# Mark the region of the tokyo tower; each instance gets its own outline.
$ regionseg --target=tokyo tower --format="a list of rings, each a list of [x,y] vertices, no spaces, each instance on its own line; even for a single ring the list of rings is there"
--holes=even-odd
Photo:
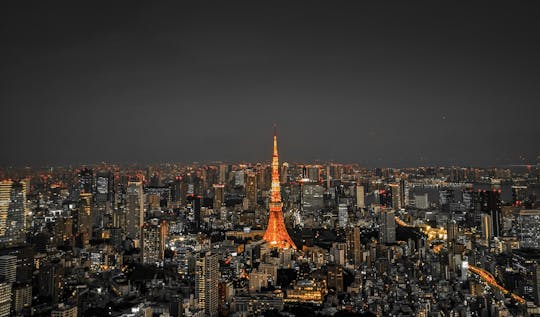
[[[279,170],[279,161],[277,145],[277,139],[275,127],[274,128],[273,150],[272,169],[271,196],[269,206],[269,217],[266,231],[264,235],[263,239],[269,243],[272,247],[276,247],[280,249],[291,248],[296,249],[296,246],[290,237],[285,226],[282,208],[283,205],[281,200]]]

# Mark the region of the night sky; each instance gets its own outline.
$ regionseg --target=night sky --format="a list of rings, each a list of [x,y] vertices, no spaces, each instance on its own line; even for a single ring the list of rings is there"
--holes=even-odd
[[[97,2],[1,1],[0,6],[0,43],[1,165],[48,165],[114,162],[271,161],[273,123],[277,123],[281,160],[310,162],[332,160],[369,166],[470,165],[496,166],[535,162],[540,152],[540,1],[510,1],[454,2],[431,1],[413,5],[408,1],[299,2],[249,1],[194,1],[138,4],[134,2]]]

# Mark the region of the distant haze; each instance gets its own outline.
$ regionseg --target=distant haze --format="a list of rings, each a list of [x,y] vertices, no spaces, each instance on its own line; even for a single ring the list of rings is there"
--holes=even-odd
[[[503,165],[535,162],[540,150],[538,139],[540,132],[540,5],[538,1],[474,2],[424,2],[412,5],[406,1],[340,2],[178,1],[163,5],[152,2],[47,2],[5,1],[0,4],[1,43],[0,60],[1,150],[0,165],[37,165],[108,161],[271,161],[273,123],[277,124],[281,161],[302,161],[329,160],[360,163],[369,166],[464,165]]]

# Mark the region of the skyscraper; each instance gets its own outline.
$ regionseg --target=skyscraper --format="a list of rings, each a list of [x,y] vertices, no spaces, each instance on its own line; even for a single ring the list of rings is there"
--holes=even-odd
[[[482,214],[481,219],[481,225],[482,237],[486,244],[489,244],[489,242],[493,236],[493,225],[491,216],[488,214]]]
[[[92,193],[81,193],[80,195],[79,206],[77,214],[77,234],[83,246],[87,246],[92,235],[93,228],[92,201]]]
[[[389,184],[390,190],[391,191],[392,207],[396,209],[401,209],[402,207],[399,184],[393,183],[394,184]]]
[[[399,193],[401,208],[405,208],[409,204],[408,197],[408,191],[407,184],[405,180],[406,179],[400,179],[399,182]]]
[[[393,201],[392,196],[392,192],[389,188],[388,190],[384,189],[380,189],[379,191],[378,189],[379,202],[381,206],[389,208],[393,207],[392,205]]]
[[[348,226],[348,206],[345,204],[339,204],[338,207],[338,224],[340,228],[344,228]]]
[[[11,297],[12,285],[9,283],[0,283],[0,317],[5,317],[10,316],[11,302]]]
[[[101,202],[112,202],[114,198],[114,174],[110,171],[101,171],[97,173],[96,184],[96,201]]]
[[[266,231],[263,238],[267,242],[274,247],[282,249],[291,247],[296,249],[296,246],[290,237],[285,226],[282,208],[281,193],[279,173],[279,159],[277,145],[277,137],[275,129],[274,132],[274,141],[272,165],[272,175],[270,204],[269,217]]]
[[[0,182],[0,237],[5,237],[7,228],[8,214],[9,207],[10,203],[12,180],[4,180]]]
[[[129,181],[127,188],[127,198],[126,221],[126,235],[131,238],[135,240],[139,240],[141,233],[141,226],[144,220],[144,206],[143,193],[142,182],[138,181]]]
[[[94,184],[93,169],[84,168],[80,170],[79,175],[79,189],[80,193],[93,193]]]
[[[163,261],[164,257],[165,246],[165,242],[167,234],[167,223],[164,221],[160,222],[158,218],[154,218],[145,223],[142,228],[142,240],[141,238],[142,246],[142,264],[155,264]]]
[[[24,235],[26,227],[26,219],[29,211],[26,202],[26,198],[28,187],[28,181],[26,180],[15,181],[11,180],[3,180],[0,184],[0,238],[2,238],[10,240],[19,238]]]
[[[249,209],[253,209],[256,207],[257,203],[257,189],[256,174],[252,172],[248,172],[250,173],[247,173],[246,188],[246,196],[248,203],[248,207]]]
[[[9,283],[13,283],[17,280],[16,279],[17,257],[12,255],[2,255],[4,256],[0,256],[0,277],[4,279],[5,282]]]
[[[533,210],[527,209],[523,209],[515,212],[514,211],[515,223],[514,229],[515,228],[517,236],[520,242],[520,247],[525,248],[540,248],[540,209],[534,209]]]
[[[186,187],[182,181],[182,177],[180,176],[176,176],[171,185],[171,197],[173,202],[179,204],[181,204],[185,199],[185,197],[182,197],[182,187]]]
[[[500,190],[484,190],[480,192],[480,199],[481,209],[484,214],[490,215],[492,224],[491,223],[492,233],[493,237],[498,237],[501,235],[502,223],[502,218],[501,211],[502,205],[500,197],[501,193]]]
[[[357,207],[358,209],[362,209],[365,208],[365,198],[364,187],[361,185],[357,185],[356,188],[356,193]]]
[[[199,305],[200,308],[204,309],[205,316],[211,317],[218,316],[218,312],[219,300],[218,296],[219,274],[219,268],[218,255],[208,252],[201,254],[196,264],[196,293]]]
[[[213,209],[216,211],[217,211],[222,207],[225,201],[224,200],[224,185],[222,184],[215,184],[213,185],[214,191]]]
[[[383,209],[380,213],[380,223],[379,230],[380,242],[386,244],[396,243],[396,228],[395,215],[394,210],[390,209]]]

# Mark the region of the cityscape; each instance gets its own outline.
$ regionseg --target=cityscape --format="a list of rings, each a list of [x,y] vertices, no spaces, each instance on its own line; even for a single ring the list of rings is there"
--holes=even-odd
[[[222,163],[181,165],[172,163],[148,166],[102,164],[79,168],[3,169],[0,187],[0,275],[3,279],[0,311],[3,316],[192,316],[294,316],[305,314],[349,316],[531,316],[540,313],[540,210],[537,205],[540,180],[540,165],[509,168],[363,168],[357,165],[332,163],[308,164],[279,162],[278,135],[274,132],[271,164],[230,164]]]
[[[1,69],[0,98],[0,134],[0,317],[50,316],[55,317],[241,317],[372,316],[473,317],[540,316],[540,106],[540,40],[540,4],[529,2],[412,3],[347,1],[271,2],[244,1],[112,2],[7,2],[0,3]]]

